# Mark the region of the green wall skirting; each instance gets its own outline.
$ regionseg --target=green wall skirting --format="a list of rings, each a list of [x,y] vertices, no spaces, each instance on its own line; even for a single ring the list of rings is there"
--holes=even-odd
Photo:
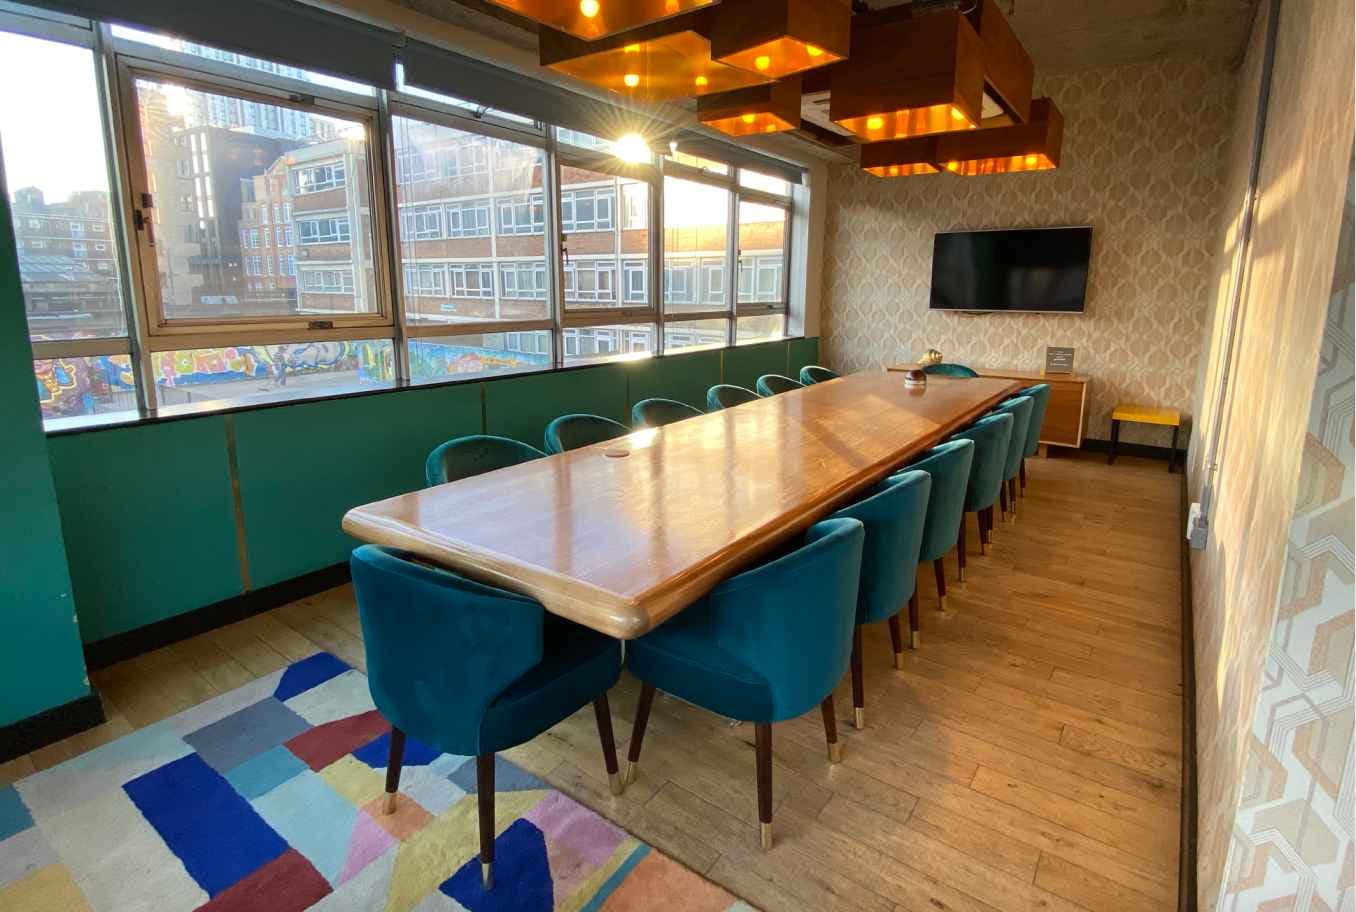
[[[438,442],[466,434],[495,433],[541,446],[546,423],[561,414],[586,411],[629,423],[630,407],[640,399],[665,395],[703,408],[707,388],[723,381],[751,387],[759,374],[771,372],[793,375],[818,358],[817,339],[798,339],[563,371],[296,404],[52,437],[48,440],[83,642],[94,642],[344,561],[357,542],[340,531],[340,519],[349,508],[423,486],[423,459]],[[232,447],[240,511],[232,488]]]

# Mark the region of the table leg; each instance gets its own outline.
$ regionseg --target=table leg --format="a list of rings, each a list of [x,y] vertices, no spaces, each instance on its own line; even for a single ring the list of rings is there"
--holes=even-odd
[[[1168,470],[1171,475],[1174,471],[1177,457],[1180,425],[1175,425],[1173,429]]]
[[[1111,465],[1116,457],[1116,453],[1120,430],[1120,421],[1113,419],[1111,426],[1111,438],[1108,451],[1107,465]]]

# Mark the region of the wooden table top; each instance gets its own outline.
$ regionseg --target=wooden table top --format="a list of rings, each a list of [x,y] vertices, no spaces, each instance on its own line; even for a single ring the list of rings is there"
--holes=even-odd
[[[1011,369],[972,368],[982,377],[991,377],[1032,381],[1037,383],[1042,382],[1071,382],[1086,383],[1089,378],[1085,375],[1069,373],[1047,373],[1041,369],[1035,371]],[[887,370],[895,372],[904,372],[918,367],[918,363],[903,363],[888,367]]]
[[[882,371],[848,376],[577,450],[354,508],[343,519],[343,529],[360,540],[405,549],[466,576],[536,598],[550,611],[608,635],[628,639],[642,635],[781,542],[846,502],[1020,387],[1009,380],[931,377],[925,389],[906,388],[900,375]]]

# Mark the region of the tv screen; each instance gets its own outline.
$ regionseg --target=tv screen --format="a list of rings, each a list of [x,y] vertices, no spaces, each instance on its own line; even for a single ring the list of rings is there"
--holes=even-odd
[[[938,310],[1079,313],[1084,312],[1091,243],[1091,227],[995,230],[939,233],[935,236],[930,307]]]

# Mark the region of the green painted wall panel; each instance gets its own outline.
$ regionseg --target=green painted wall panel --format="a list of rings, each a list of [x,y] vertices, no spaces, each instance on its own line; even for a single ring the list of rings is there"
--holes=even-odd
[[[753,345],[741,346],[724,350],[724,382],[753,389],[759,376],[770,373],[787,374],[787,342],[781,341]]]
[[[655,397],[674,399],[704,410],[706,393],[710,387],[721,382],[721,352],[717,350],[680,355],[673,355],[624,364],[628,379],[629,397],[628,408],[643,399]]]
[[[424,486],[424,458],[438,444],[450,438],[481,432],[481,387],[480,383],[325,401],[238,413],[233,416],[251,587],[258,588],[344,561],[358,543],[340,530],[341,517],[350,508]]]
[[[608,364],[585,369],[508,378],[485,385],[486,432],[515,439],[539,448],[543,446],[546,425],[561,414],[588,413],[610,418],[629,425],[629,406],[627,400],[627,378],[623,365]]]
[[[801,368],[807,365],[818,364],[818,337],[788,340],[788,358],[789,376],[797,377]]]
[[[4,424],[5,464],[0,476],[0,553],[4,554],[0,590],[0,725],[7,725],[89,694],[64,541],[46,440],[41,422],[7,194],[0,174],[0,418]]]
[[[236,595],[242,588],[222,415],[50,438],[49,445],[83,639],[89,643]]]

